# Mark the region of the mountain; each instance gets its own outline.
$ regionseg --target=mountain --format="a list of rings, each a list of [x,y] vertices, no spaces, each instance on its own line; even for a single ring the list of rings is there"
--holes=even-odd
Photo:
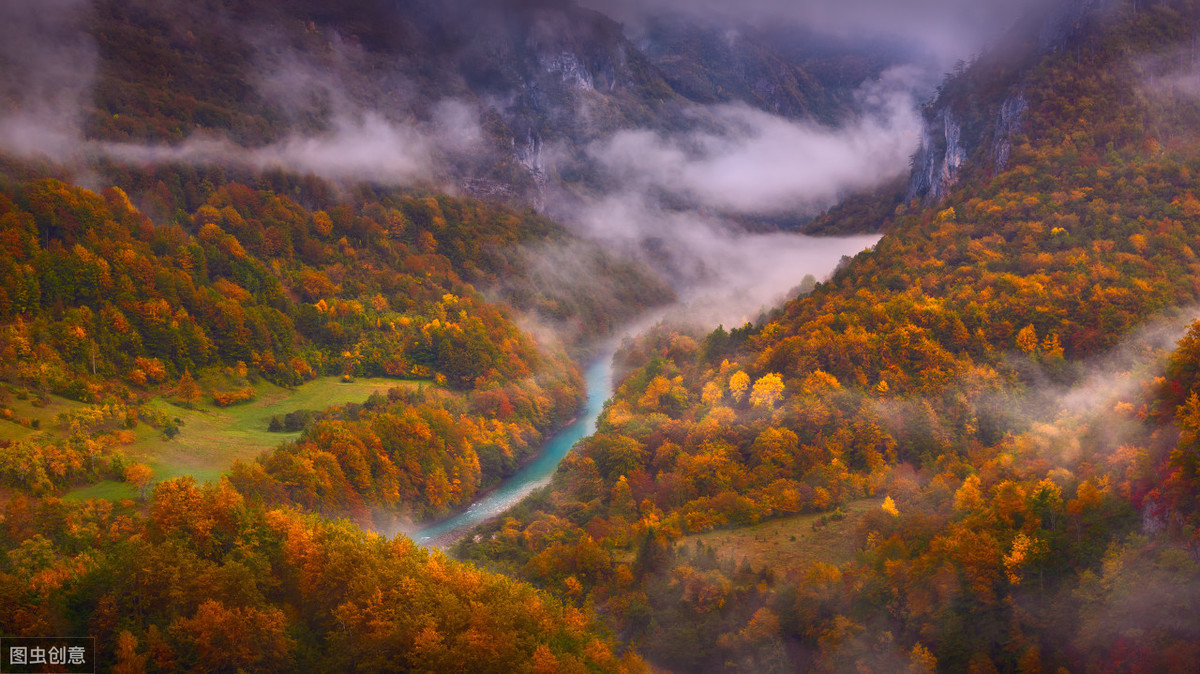
[[[960,62],[955,70],[939,88],[938,96],[925,107],[925,130],[914,160],[905,199],[920,198],[941,202],[966,170],[1000,173],[1007,167],[1017,136],[1021,133],[1029,107],[1022,76],[1048,54],[1075,51],[1077,60],[1082,59],[1085,50],[1094,59],[1099,25],[1120,8],[1121,3],[1110,0],[1066,0],[1047,4],[1027,14],[1000,44],[973,60],[971,76],[964,77],[965,64]]]
[[[791,118],[835,122],[851,110],[851,92],[906,55],[894,47],[856,43],[778,29],[775,34],[747,27],[724,30],[673,15],[649,24],[633,42],[613,19],[565,0],[538,2],[350,2],[334,8],[322,3],[250,3],[231,0],[201,4],[102,1],[85,21],[96,45],[95,99],[87,102],[86,136],[99,140],[179,143],[199,132],[223,134],[244,145],[261,145],[295,132],[313,133],[373,114],[397,125],[436,124],[448,115],[466,116],[477,138],[442,138],[431,177],[478,195],[543,200],[547,189],[596,182],[586,146],[620,129],[672,130],[694,123],[686,112],[693,105],[736,102]]]
[[[831,279],[753,324],[701,335],[662,326],[626,348],[623,378],[592,435],[569,457],[551,487],[460,543],[458,554],[593,603],[619,634],[657,666],[678,670],[991,671],[1146,669],[1187,672],[1195,656],[1196,620],[1197,583],[1193,371],[1196,326],[1181,343],[1200,290],[1191,242],[1199,232],[1192,204],[1200,153],[1195,141],[1192,41],[1200,22],[1194,3],[1084,5],[1065,28],[1035,21],[1013,47],[986,54],[950,76],[927,110],[927,142],[914,161],[911,199],[883,209],[878,195],[843,204],[826,216],[832,226],[861,213],[886,232],[877,246],[844,263]]]

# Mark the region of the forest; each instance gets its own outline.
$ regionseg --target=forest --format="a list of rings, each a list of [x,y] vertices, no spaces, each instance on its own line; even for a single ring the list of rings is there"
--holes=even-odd
[[[587,236],[523,199],[550,178],[491,148],[438,157],[444,171],[509,185],[499,199],[426,180],[410,184],[336,179],[313,172],[179,160],[139,163],[101,152],[80,165],[53,157],[0,155],[0,637],[94,636],[100,671],[893,672],[1191,672],[1200,658],[1200,268],[1200,140],[1195,55],[1200,9],[1192,0],[1088,5],[1048,47],[1044,32],[1019,24],[1006,44],[959,63],[920,112],[933,155],[966,154],[935,192],[904,192],[903,175],[854,194],[814,216],[780,215],[815,235],[879,232],[879,242],[740,326],[662,321],[621,342],[612,399],[544,488],[439,551],[400,533],[459,512],[514,474],[584,407],[582,367],[606,338],[685,295],[648,238],[641,254]],[[102,0],[86,15],[101,61],[84,126],[89,142],[185,142],[196,127],[260,145],[332,120],[259,98],[244,71],[258,47],[205,27],[200,8],[164,29],[166,9]],[[673,98],[715,89],[753,100],[760,70],[722,70],[723,51],[656,23],[657,48],[628,57],[637,75],[595,110],[604,122],[660,114],[667,127],[686,117]],[[384,2],[337,10],[221,1],[204,10],[277,22],[295,49],[318,43],[331,24],[356,37],[352,57],[375,69],[395,55],[422,64],[413,44],[382,32]],[[839,57],[855,87],[895,56],[850,57],[835,48],[785,77],[806,115],[835,118],[855,97],[833,85]],[[375,387],[362,401],[253,416],[267,402],[363,380]],[[254,456],[221,452],[242,437],[207,439],[194,419],[252,419],[272,447]],[[432,53],[418,83],[423,107],[440,81],[499,79],[464,54],[460,63]],[[208,474],[176,475],[162,457],[185,441],[213,445]],[[501,147],[513,121],[499,114],[480,123]],[[589,36],[622,44],[610,22],[592,17]],[[604,175],[582,166],[579,193],[606,187]],[[764,229],[771,217],[751,213],[742,224]],[[783,64],[764,42],[756,58]],[[590,146],[580,131],[565,155]],[[670,54],[697,48],[696,65]]]

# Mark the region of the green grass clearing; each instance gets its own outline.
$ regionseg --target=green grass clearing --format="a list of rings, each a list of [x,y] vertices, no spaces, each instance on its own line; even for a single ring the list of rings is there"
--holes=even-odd
[[[717,556],[740,563],[744,557],[753,569],[793,570],[806,568],[817,562],[838,565],[851,560],[856,552],[853,534],[864,514],[881,506],[884,498],[873,498],[854,501],[842,507],[844,519],[830,522],[824,527],[813,528],[813,524],[821,519],[822,514],[808,514],[782,518],[738,529],[712,531],[683,537],[676,545],[695,547],[697,540],[717,550]]]
[[[32,395],[26,400],[20,400],[14,395],[10,395],[0,407],[11,409],[15,418],[26,418],[40,421],[40,429],[32,429],[12,421],[0,418],[0,440],[20,440],[40,432],[54,433],[57,414],[88,406],[84,404],[51,394],[47,405],[39,407],[34,405],[34,396]]]
[[[15,422],[5,419],[0,418],[0,441],[14,441],[21,440],[34,435],[37,431],[21,425]]]
[[[361,378],[346,384],[337,377],[324,377],[306,383],[295,389],[285,389],[265,382],[256,386],[257,399],[244,404],[223,408],[201,403],[191,410],[179,407],[161,398],[148,402],[149,407],[163,411],[169,419],[180,419],[179,434],[171,440],[164,440],[160,430],[141,423],[136,430],[137,440],[124,450],[131,461],[147,463],[154,471],[154,480],[159,481],[190,474],[200,482],[216,481],[236,460],[250,460],[288,440],[295,440],[300,433],[273,433],[266,431],[271,417],[302,409],[321,410],[350,403],[362,403],[375,392],[384,392],[398,386],[416,386],[418,382],[378,378]],[[69,492],[67,498],[131,498],[134,491],[122,482],[105,481]]]
[[[73,501],[81,501],[98,498],[111,500],[134,499],[138,497],[137,491],[130,484],[109,480],[105,480],[91,485],[73,490],[64,496],[64,500]]]

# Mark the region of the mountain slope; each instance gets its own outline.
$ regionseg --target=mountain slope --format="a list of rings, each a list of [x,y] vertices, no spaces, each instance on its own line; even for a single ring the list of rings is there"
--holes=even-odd
[[[4,158],[0,196],[0,408],[6,413],[1,444],[0,631],[6,635],[93,634],[103,662],[123,671],[305,670],[644,671],[639,658],[618,646],[591,614],[520,583],[416,549],[403,536],[390,541],[321,515],[377,526],[444,515],[511,471],[578,408],[581,383],[564,347],[535,340],[525,318],[568,323],[567,348],[579,348],[639,310],[670,298],[670,288],[643,267],[575,238],[541,216],[494,202],[533,197],[550,177],[544,147],[555,143],[576,150],[612,128],[673,125],[689,104],[607,18],[562,2],[508,3],[501,23],[480,3],[270,3],[216,0],[197,4],[102,0],[55,3],[73,40],[76,19],[88,33],[69,54],[33,48],[42,15],[5,25],[0,60],[35,66],[4,86],[5,101],[23,114],[1,120],[6,141],[54,113],[53,145],[13,148],[23,159]],[[315,411],[300,437],[202,487],[189,478],[160,481],[121,450],[149,425],[156,443],[192,431],[168,407],[244,404],[262,379],[288,387],[318,375],[383,376],[420,382],[336,410]],[[140,500],[63,502],[55,494],[100,479],[123,479],[143,491]],[[610,296],[583,295],[544,272],[543,255],[612,288]],[[64,411],[49,429],[10,413],[9,398],[43,409],[51,397]],[[392,185],[459,183],[492,203]],[[759,50],[785,85],[807,79],[785,56]],[[796,115],[836,105],[836,95],[809,103],[799,89],[789,92]],[[59,84],[56,71],[71,85],[52,101],[36,99]],[[753,105],[776,106],[756,90]]]
[[[20,496],[7,504],[0,536],[0,598],[6,609],[0,623],[5,635],[90,634],[96,639],[96,661],[110,671],[395,671],[399,668],[436,672],[465,666],[476,671],[552,671],[560,667],[615,672],[646,671],[635,655],[616,656],[613,641],[585,614],[525,585],[457,563],[402,538],[391,541],[349,525],[288,511],[252,509],[226,483],[199,487],[188,477],[158,484],[147,510],[100,500],[75,505],[53,500],[29,502]]]
[[[1148,420],[1144,411],[1158,405],[1153,378],[1171,334],[1181,334],[1186,310],[1128,348],[1142,359],[1094,362],[1169,307],[1192,307],[1200,294],[1200,272],[1191,243],[1200,232],[1193,201],[1200,149],[1179,124],[1196,103],[1186,89],[1148,87],[1147,67],[1181,74],[1179,57],[1200,24],[1193,2],[1103,9],[1059,47],[1030,63],[984,60],[950,79],[933,110],[980,104],[981,140],[1007,135],[1011,148],[1003,164],[988,161],[994,143],[983,140],[965,155],[957,181],[931,200],[905,203],[888,216],[884,238],[805,297],[795,299],[757,325],[695,337],[663,330],[640,341],[627,355],[630,369],[592,436],[569,457],[552,488],[462,545],[461,554],[593,601],[627,639],[659,665],[678,668],[819,669],[1013,670],[1040,667],[1101,668],[1112,662],[1181,672],[1190,667],[1195,620],[1171,621],[1170,615],[1191,615],[1195,591],[1183,590],[1169,602],[1133,609],[1128,592],[1142,572],[1159,587],[1195,588],[1194,529],[1182,528],[1193,479],[1173,479],[1175,507],[1146,496],[1164,487],[1167,460],[1190,476],[1191,444],[1170,459],[1171,415]],[[870,495],[890,497],[855,533],[856,560],[844,565],[754,570],[674,543],[683,535],[798,513],[836,511],[837,505]],[[1017,126],[994,112],[1019,92],[1028,106]],[[1129,629],[1144,629],[1152,640],[1108,639]],[[1165,524],[1142,527],[1151,539],[1138,538],[1140,515]],[[1128,574],[1111,566],[1123,558],[1133,565]]]

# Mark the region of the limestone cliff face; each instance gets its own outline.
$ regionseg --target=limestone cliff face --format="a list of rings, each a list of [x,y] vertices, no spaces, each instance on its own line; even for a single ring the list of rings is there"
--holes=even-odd
[[[998,173],[1006,169],[1011,154],[1014,138],[1021,132],[1028,107],[1028,103],[1023,92],[1019,92],[1006,100],[1000,107],[994,127],[994,134],[990,152],[994,171]]]
[[[921,143],[912,160],[912,170],[906,194],[906,200],[920,198],[933,203],[941,202],[957,182],[962,171],[970,161],[981,161],[995,174],[1007,169],[1015,139],[1023,132],[1029,102],[1019,87],[1001,102],[990,107],[996,111],[991,116],[979,115],[980,122],[970,123],[959,118],[949,102],[936,109],[926,123]]]
[[[940,202],[957,182],[961,171],[977,147],[964,139],[963,125],[949,107],[944,107],[925,128],[921,144],[912,161],[912,171],[906,195],[906,199],[923,198],[931,202]],[[991,138],[986,157],[993,171],[999,173],[1007,168],[1014,140],[1022,131],[1028,104],[1024,94],[1019,91],[1000,104],[992,124],[980,135]]]
[[[963,145],[961,124],[947,106],[942,109],[924,129],[921,143],[912,161],[912,169],[906,199],[923,198],[932,202],[940,202],[957,181],[959,172],[967,159],[967,148]]]

